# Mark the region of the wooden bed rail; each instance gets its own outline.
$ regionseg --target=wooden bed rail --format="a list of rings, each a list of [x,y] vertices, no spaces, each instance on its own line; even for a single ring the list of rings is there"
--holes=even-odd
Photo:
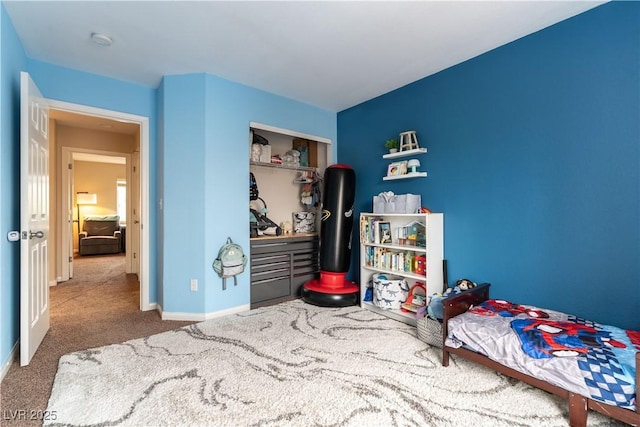
[[[449,319],[465,312],[472,306],[479,304],[489,298],[489,293],[490,283],[484,283],[472,289],[465,291],[446,299],[442,300],[444,314],[442,327],[443,331],[442,343],[443,353],[443,358],[442,363],[444,367],[448,366],[449,360],[449,352],[445,344],[446,337],[448,336],[448,321]]]

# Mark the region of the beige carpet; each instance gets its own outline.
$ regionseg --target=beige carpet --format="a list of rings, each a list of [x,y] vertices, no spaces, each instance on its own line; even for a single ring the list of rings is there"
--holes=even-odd
[[[14,362],[0,386],[0,425],[41,425],[39,420],[10,420],[17,411],[25,411],[27,418],[31,411],[42,411],[46,409],[59,359],[63,355],[75,351],[117,343],[166,331],[192,323],[188,322],[162,321],[157,311],[139,312],[139,284],[136,276],[125,274],[125,255],[116,255],[79,257],[74,260],[74,278],[50,289],[51,316],[51,327],[29,366],[21,368],[18,361]]]

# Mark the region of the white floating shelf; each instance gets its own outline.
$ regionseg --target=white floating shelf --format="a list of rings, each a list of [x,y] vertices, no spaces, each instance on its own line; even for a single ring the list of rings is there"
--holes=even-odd
[[[410,156],[419,154],[423,154],[427,152],[427,148],[416,148],[418,149],[414,149],[396,152],[397,153],[392,153],[384,154],[382,158],[386,159],[396,158]]]
[[[401,175],[390,176],[386,176],[382,179],[386,181],[391,180],[405,179],[412,178],[427,177],[427,172],[416,172],[414,173],[409,173]]]

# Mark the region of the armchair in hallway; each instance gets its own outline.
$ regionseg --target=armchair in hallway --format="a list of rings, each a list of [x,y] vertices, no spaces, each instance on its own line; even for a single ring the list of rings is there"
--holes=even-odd
[[[121,252],[121,234],[118,215],[108,215],[104,216],[88,216],[84,217],[83,228],[83,232],[79,234],[79,251],[80,255],[113,254]]]

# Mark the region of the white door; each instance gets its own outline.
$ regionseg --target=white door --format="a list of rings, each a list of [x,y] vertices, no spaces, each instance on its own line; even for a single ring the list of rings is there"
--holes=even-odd
[[[140,210],[140,153],[136,151],[132,153],[131,160],[132,179],[131,185],[128,186],[130,195],[131,205],[131,220],[127,222],[127,251],[132,253],[132,258],[131,273],[137,274],[141,282],[140,273],[140,217],[141,219]]]
[[[73,162],[72,153],[68,147],[62,147],[61,160],[60,164],[62,168],[60,189],[58,193],[60,200],[60,220],[59,224],[62,231],[59,236],[60,242],[60,257],[61,261],[60,268],[60,277],[58,281],[64,282],[73,277],[73,265],[75,220],[73,218],[74,191],[73,190]]]
[[[21,157],[20,164],[21,206],[20,210],[21,226],[20,315],[20,366],[28,365],[49,328],[48,248],[49,226],[49,182],[48,165],[49,161],[48,142],[48,106],[28,74],[21,72],[21,118],[20,137]]]
[[[74,222],[73,218],[74,188],[73,163],[71,153],[69,153],[69,158],[67,162],[68,167],[66,176],[67,180],[65,187],[66,191],[65,198],[66,196],[65,211],[62,216],[66,219],[66,232],[62,234],[67,238],[63,239],[68,249],[67,261],[68,269],[68,275],[67,279],[74,277],[73,263],[74,245],[74,233],[73,235]],[[80,233],[79,228],[80,220],[78,217],[78,233]]]

